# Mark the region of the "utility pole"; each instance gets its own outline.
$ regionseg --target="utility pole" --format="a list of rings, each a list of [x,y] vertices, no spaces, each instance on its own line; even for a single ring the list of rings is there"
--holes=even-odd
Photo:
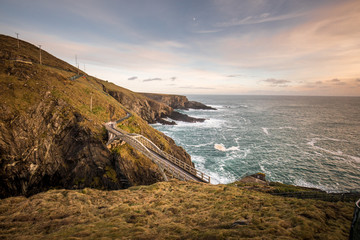
[[[85,64],[84,65],[84,73],[86,71]]]
[[[42,61],[41,50],[41,45],[37,45],[39,46],[40,53],[39,51],[40,55],[40,65],[42,65]]]
[[[20,33],[16,33],[17,37],[17,38],[18,50],[19,48],[19,36],[18,38],[19,34]]]
[[[75,65],[76,63],[75,67],[76,66],[78,70],[77,71],[78,76],[79,74],[79,65],[77,59],[77,55],[75,55]]]
[[[91,93],[90,106],[90,112],[92,112],[92,93]]]

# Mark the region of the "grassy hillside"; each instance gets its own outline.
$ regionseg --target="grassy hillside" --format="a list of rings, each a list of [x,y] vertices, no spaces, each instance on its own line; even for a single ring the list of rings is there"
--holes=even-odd
[[[156,165],[146,158],[139,158],[140,154],[126,144],[119,146],[115,149],[109,151],[105,146],[107,134],[102,124],[110,120],[110,109],[114,109],[112,120],[119,119],[127,115],[124,106],[117,100],[104,91],[104,86],[115,88],[119,92],[127,98],[139,97],[139,102],[143,100],[144,96],[99,79],[92,77],[63,61],[42,50],[42,65],[39,64],[39,48],[27,42],[20,41],[20,48],[17,47],[17,40],[11,37],[0,35],[0,108],[2,113],[0,117],[0,197],[23,194],[33,194],[49,187],[73,188],[94,187],[102,189],[117,189],[123,187],[124,176],[131,185],[150,184],[163,179]],[[153,128],[130,109],[126,109],[134,114],[131,120],[123,122],[120,127],[126,128],[130,130],[137,126],[145,136],[149,138],[165,151],[185,161],[190,162],[190,156],[180,147],[176,146],[173,140]],[[81,76],[71,81],[72,77],[80,74]]]
[[[158,183],[150,186],[132,187],[126,190],[110,191],[103,191],[91,189],[77,190],[53,190],[35,195],[29,198],[19,197],[8,198],[0,201],[0,238],[15,239],[77,239],[81,238],[92,239],[217,239],[347,239],[353,212],[353,204],[340,202],[333,203],[316,200],[304,200],[275,196],[243,186],[225,185],[212,185],[187,182],[174,181]]]

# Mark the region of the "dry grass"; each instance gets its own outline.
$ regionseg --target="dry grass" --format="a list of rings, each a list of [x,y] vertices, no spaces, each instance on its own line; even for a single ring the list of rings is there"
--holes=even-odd
[[[340,202],[334,203],[312,200],[303,200],[273,196],[265,193],[227,185],[209,185],[176,181],[159,183],[149,186],[137,186],[126,190],[112,191],[103,191],[91,189],[77,190],[54,190],[35,195],[29,198],[17,197],[0,200],[0,238],[11,239],[34,239],[38,238],[51,239],[99,239],[229,239],[347,239],[353,210],[353,204]],[[246,220],[250,224],[242,226],[231,226],[235,220]]]

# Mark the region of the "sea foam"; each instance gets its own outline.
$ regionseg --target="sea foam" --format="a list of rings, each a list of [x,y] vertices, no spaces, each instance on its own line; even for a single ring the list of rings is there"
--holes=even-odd
[[[225,151],[223,152],[230,151],[235,151],[239,150],[239,147],[238,146],[234,146],[229,148],[227,148],[222,144],[214,144],[214,148],[220,151]]]

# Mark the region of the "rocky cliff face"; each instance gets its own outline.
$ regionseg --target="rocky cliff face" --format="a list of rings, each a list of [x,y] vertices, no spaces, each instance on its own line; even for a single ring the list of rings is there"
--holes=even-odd
[[[140,93],[143,95],[149,98],[165,104],[173,108],[174,109],[186,109],[184,110],[191,109],[196,109],[211,110],[215,110],[217,109],[211,107],[195,101],[189,101],[186,96],[176,95],[161,94],[145,93]]]
[[[108,89],[104,86],[103,87],[104,91],[109,93],[113,97],[128,109],[130,109],[138,115],[149,123],[155,123],[159,119],[171,115],[173,109],[167,105],[163,103],[155,101],[151,99],[145,98],[135,93],[125,93],[121,91],[112,90]]]
[[[185,103],[189,101],[188,100],[186,96],[176,95],[159,94],[147,93],[140,93],[143,95],[149,98],[154,100],[165,104],[173,108],[174,109],[184,109],[185,107]]]
[[[0,145],[1,160],[0,165],[0,197],[16,195],[30,195],[53,187],[78,188],[89,186],[107,189],[119,189],[129,186],[128,180],[115,164],[115,160],[106,148],[99,137],[94,135],[91,130],[83,126],[84,117],[75,111],[65,101],[53,99],[49,91],[40,103],[29,110],[27,114],[18,115],[5,106],[1,104],[1,121],[0,130],[1,134]]]
[[[149,184],[164,180],[161,173],[156,165],[126,144],[119,143],[120,149],[106,147],[107,134],[102,124],[109,120],[110,115],[117,120],[127,115],[120,102],[125,102],[131,111],[136,111],[150,119],[154,119],[171,111],[170,107],[152,100],[144,102],[142,96],[132,95],[133,101],[139,103],[134,105],[119,93],[116,100],[104,91],[98,79],[86,75],[75,80],[69,79],[77,73],[77,69],[45,52],[42,66],[37,63],[38,50],[35,46],[21,41],[22,48],[18,49],[16,39],[0,35],[0,194],[0,198],[18,195],[29,195],[52,188],[66,188],[71,189],[89,187],[104,189],[121,189],[132,185]],[[143,134],[165,151],[191,164],[190,156],[182,148],[175,145],[174,141],[151,127],[144,121],[135,115],[130,122],[122,123],[125,128],[136,128]],[[88,107],[91,99],[93,107]],[[154,109],[153,113],[145,110]],[[16,61],[20,58],[26,62]]]
[[[202,122],[206,119],[194,118],[182,113],[180,113],[174,110],[174,107],[182,109],[186,106],[195,106],[197,102],[189,102],[185,96],[173,95],[164,95],[141,93],[136,93],[113,85],[105,82],[102,82],[103,91],[109,93],[113,97],[119,102],[127,108],[130,109],[143,119],[149,123],[154,123],[158,122],[164,124],[169,124],[173,125],[176,124],[174,121],[170,122],[163,118],[169,118],[173,120],[179,121],[190,122]],[[200,103],[203,106],[208,107]]]

